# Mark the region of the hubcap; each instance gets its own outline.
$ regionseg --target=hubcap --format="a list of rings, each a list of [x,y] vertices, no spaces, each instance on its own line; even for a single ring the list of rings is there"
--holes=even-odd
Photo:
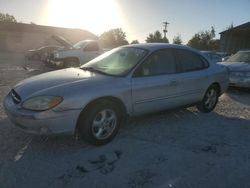
[[[214,89],[210,89],[206,94],[205,103],[206,108],[209,109],[213,108],[216,103],[217,98],[217,94],[215,90]]]
[[[98,112],[93,121],[92,126],[92,132],[95,137],[100,140],[108,138],[113,132],[117,124],[117,118],[116,114],[113,110],[107,109],[101,110],[103,111]]]

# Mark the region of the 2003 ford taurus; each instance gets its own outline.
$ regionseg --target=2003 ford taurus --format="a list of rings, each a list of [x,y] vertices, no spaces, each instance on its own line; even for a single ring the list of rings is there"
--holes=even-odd
[[[59,70],[35,76],[22,81],[13,88],[6,97],[4,101],[4,105],[7,113],[11,121],[17,126],[27,132],[39,134],[73,133],[77,130],[85,140],[93,144],[105,144],[112,140],[117,133],[120,125],[125,116],[134,116],[161,110],[173,108],[180,106],[195,105],[202,112],[209,112],[213,110],[217,104],[218,98],[228,87],[228,70],[223,66],[212,63],[198,51],[184,46],[163,44],[139,44],[120,47],[112,50],[98,57],[79,68],[71,68]]]

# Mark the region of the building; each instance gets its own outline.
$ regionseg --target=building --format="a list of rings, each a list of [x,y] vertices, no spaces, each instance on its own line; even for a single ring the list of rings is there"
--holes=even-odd
[[[250,49],[250,22],[247,22],[247,23],[240,25],[224,31],[220,33],[220,51],[224,52],[233,53],[237,52],[238,50],[245,49]]]
[[[81,40],[90,39],[97,39],[97,36],[85,30],[78,29],[74,29],[55,27],[47,26],[32,24],[17,23],[5,22],[0,22],[0,51],[17,52],[24,52],[30,49],[38,48],[45,45],[59,45],[55,40],[50,37],[53,35],[58,35],[63,37],[72,43],[75,43]]]

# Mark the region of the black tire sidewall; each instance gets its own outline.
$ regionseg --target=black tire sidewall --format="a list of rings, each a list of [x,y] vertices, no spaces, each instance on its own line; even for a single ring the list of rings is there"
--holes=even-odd
[[[202,112],[203,112],[207,113],[212,111],[216,106],[218,101],[219,95],[218,89],[217,87],[212,85],[212,86],[209,87],[206,92],[201,103],[197,105],[197,108]],[[207,108],[205,104],[206,96],[209,91],[213,89],[214,91],[215,89],[216,95],[216,101],[212,108]]]
[[[111,141],[115,137],[118,132],[121,122],[121,113],[119,108],[115,103],[108,101],[100,101],[89,107],[85,112],[81,114],[78,124],[78,130],[83,139],[88,142],[95,145],[102,145],[107,143]],[[93,121],[97,114],[98,113],[105,109],[109,109],[115,112],[117,119],[117,123],[115,128],[113,132],[108,138],[104,139],[97,139],[93,134],[92,129],[92,125]]]

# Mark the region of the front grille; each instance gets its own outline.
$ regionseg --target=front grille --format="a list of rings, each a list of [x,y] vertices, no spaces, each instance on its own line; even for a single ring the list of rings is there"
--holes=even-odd
[[[12,89],[10,93],[13,101],[15,104],[19,104],[21,101],[21,97],[15,92],[16,91]]]

